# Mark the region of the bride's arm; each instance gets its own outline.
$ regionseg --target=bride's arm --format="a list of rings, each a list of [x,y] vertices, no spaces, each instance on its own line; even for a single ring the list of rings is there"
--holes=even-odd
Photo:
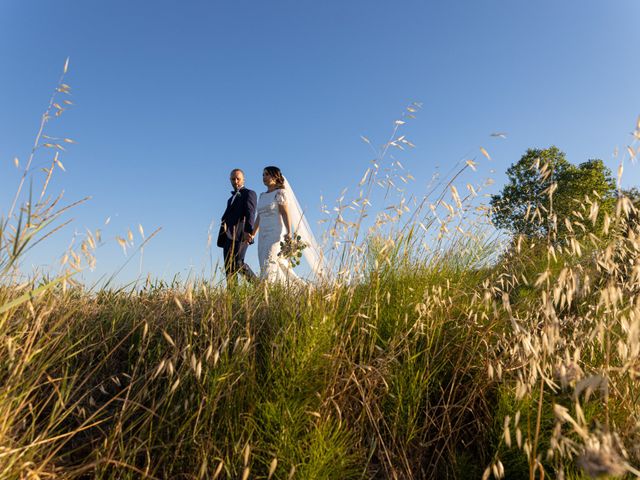
[[[286,232],[285,235],[286,236],[290,237],[292,235],[289,211],[286,203],[282,204],[278,205],[279,212],[282,217]]]

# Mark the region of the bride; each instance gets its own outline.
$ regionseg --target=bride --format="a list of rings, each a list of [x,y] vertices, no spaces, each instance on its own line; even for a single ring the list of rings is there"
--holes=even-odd
[[[303,241],[307,246],[302,251],[313,273],[318,276],[322,270],[322,260],[316,242],[293,191],[278,167],[268,166],[263,169],[263,183],[267,187],[267,191],[260,194],[257,206],[258,213],[253,230],[248,236],[251,242],[258,233],[258,255],[260,266],[260,278],[269,282],[303,284],[304,282],[294,272],[288,259],[278,256],[281,247],[279,242],[291,239],[293,235],[300,235]]]

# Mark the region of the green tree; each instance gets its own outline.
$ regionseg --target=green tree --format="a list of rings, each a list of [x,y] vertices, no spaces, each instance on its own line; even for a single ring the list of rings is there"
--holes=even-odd
[[[610,171],[600,159],[589,160],[576,166],[567,161],[565,154],[553,145],[546,149],[528,149],[521,159],[507,170],[508,181],[500,194],[492,196],[491,201],[493,222],[497,227],[532,238],[546,236],[553,227],[560,239],[571,230],[578,235],[591,231],[601,224],[604,213],[612,211],[615,205],[615,184]],[[592,207],[597,202],[598,208]]]

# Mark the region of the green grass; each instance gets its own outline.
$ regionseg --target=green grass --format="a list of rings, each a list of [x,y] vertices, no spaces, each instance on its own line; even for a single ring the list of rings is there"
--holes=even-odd
[[[136,477],[143,472],[150,477],[163,478],[202,474],[206,479],[222,460],[224,475],[234,478],[250,466],[252,478],[266,477],[273,457],[278,461],[275,478],[286,478],[294,468],[298,478],[369,478],[378,475],[403,478],[412,472],[445,471],[456,456],[457,438],[481,437],[482,416],[488,414],[484,399],[488,387],[480,342],[486,325],[469,323],[460,304],[442,303],[420,313],[415,310],[437,283],[438,272],[412,270],[411,275],[387,271],[365,284],[292,293],[278,286],[240,289],[230,292],[201,285],[194,289],[189,302],[187,292],[152,288],[139,292],[99,292],[93,296],[80,290],[50,291],[33,302],[36,319],[23,306],[9,312],[15,323],[5,333],[22,339],[44,309],[51,311],[43,318],[32,348],[37,354],[23,358],[20,378],[5,373],[3,382],[18,381],[11,404],[41,405],[42,415],[25,406],[20,413],[33,427],[29,436],[14,423],[7,428],[26,445],[36,442],[38,433],[46,432],[49,438],[71,433],[46,445],[32,445],[26,449],[38,465],[51,455],[50,468],[73,473],[91,471],[97,478]],[[247,443],[251,450],[247,466],[241,458]],[[453,281],[451,289],[465,289]]]
[[[598,391],[580,401],[587,425],[597,422],[620,426],[623,437],[633,439],[632,423],[638,412],[633,399],[637,388],[628,373],[617,373],[619,354],[604,351],[596,336],[584,337],[597,319],[574,323],[576,312],[586,315],[601,291],[585,292],[579,308],[562,309],[558,349],[541,353],[532,361],[520,355],[522,333],[512,331],[508,313],[550,335],[540,316],[542,293],[554,287],[527,286],[527,295],[515,295],[508,310],[503,301],[505,273],[522,275],[522,266],[511,261],[477,269],[475,262],[446,252],[437,258],[373,263],[362,282],[294,290],[276,285],[241,286],[231,291],[204,283],[184,286],[148,285],[140,290],[86,292],[80,288],[53,287],[6,311],[2,317],[0,420],[2,429],[2,478],[22,478],[29,472],[63,478],[212,478],[217,470],[220,478],[267,478],[273,465],[272,478],[477,478],[487,466],[500,459],[511,478],[529,478],[531,465],[522,449],[504,444],[503,417],[521,412],[520,426],[524,439],[536,444],[542,456],[540,467],[552,478],[557,468],[576,476],[573,458],[545,457],[558,422],[553,412],[555,403],[573,409],[572,390],[546,384],[537,428],[540,376],[524,396],[516,394],[519,375],[539,369],[553,381],[550,369],[565,346],[580,345],[593,363],[582,366],[596,372],[611,364],[608,404]],[[14,286],[0,288],[0,303],[7,304],[22,294]],[[622,338],[625,329],[610,323],[607,333]],[[581,437],[563,425],[562,434],[579,444]],[[561,275],[556,268],[551,284]],[[596,269],[581,274],[597,275]]]

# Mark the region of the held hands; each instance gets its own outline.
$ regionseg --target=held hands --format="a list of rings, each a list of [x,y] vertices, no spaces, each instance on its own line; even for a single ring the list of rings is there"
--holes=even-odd
[[[253,234],[246,232],[244,232],[243,237],[243,243],[245,243],[249,244],[253,242],[254,236]]]

